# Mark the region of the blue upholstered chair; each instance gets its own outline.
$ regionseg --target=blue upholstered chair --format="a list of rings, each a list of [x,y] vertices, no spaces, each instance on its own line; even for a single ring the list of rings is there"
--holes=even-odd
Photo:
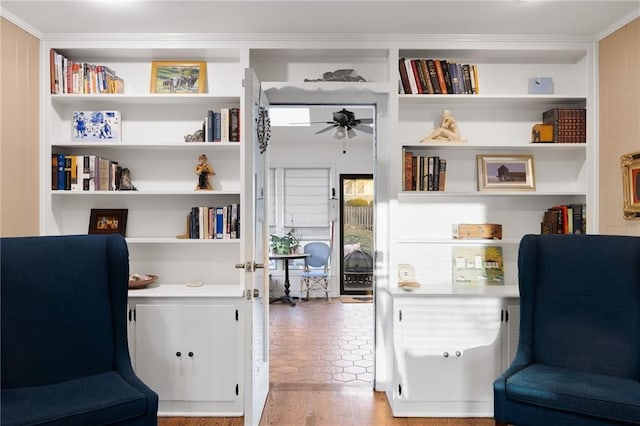
[[[0,420],[3,426],[16,425],[98,425],[111,424],[134,425],[157,425],[158,396],[135,376],[128,353],[126,316],[129,268],[128,251],[124,238],[118,234],[97,235],[0,238],[1,338],[1,405]]]
[[[311,255],[305,258],[305,264],[304,269],[301,275],[301,281],[300,298],[302,297],[302,293],[306,291],[306,298],[309,298],[310,291],[317,290],[324,291],[329,302],[331,301],[329,292],[330,264],[330,260],[331,250],[330,246],[322,242],[313,242],[305,244],[304,253]]]
[[[593,235],[527,235],[521,241],[518,260],[521,315],[519,340],[515,358],[511,365],[494,383],[494,415],[497,424],[536,425],[601,425],[640,424],[640,237]]]

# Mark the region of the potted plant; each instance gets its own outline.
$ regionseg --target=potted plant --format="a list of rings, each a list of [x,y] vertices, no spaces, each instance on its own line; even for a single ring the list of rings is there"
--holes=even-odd
[[[279,236],[275,234],[271,234],[271,248],[275,254],[286,254],[295,253],[299,246],[299,242],[298,238],[294,235],[294,231],[292,230],[282,236]]]

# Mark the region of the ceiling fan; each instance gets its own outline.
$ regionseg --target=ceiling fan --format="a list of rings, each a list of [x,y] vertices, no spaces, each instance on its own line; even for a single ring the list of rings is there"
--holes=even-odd
[[[329,125],[315,132],[316,135],[334,129],[333,137],[337,139],[342,140],[346,138],[350,139],[356,136],[356,130],[358,130],[369,134],[373,134],[373,118],[357,119],[352,111],[349,111],[344,108],[340,110],[332,113],[332,121],[322,122],[311,122],[314,123],[324,123]]]

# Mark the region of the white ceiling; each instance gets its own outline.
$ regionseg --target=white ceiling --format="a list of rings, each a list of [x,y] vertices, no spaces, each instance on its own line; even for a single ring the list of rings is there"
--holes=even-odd
[[[250,33],[361,34],[519,34],[526,35],[545,34],[580,36],[591,39],[604,35],[619,26],[640,15],[640,0],[445,0],[413,0],[409,1],[367,0],[337,1],[329,0],[245,1],[198,0],[0,0],[2,15],[40,37],[58,33]]]

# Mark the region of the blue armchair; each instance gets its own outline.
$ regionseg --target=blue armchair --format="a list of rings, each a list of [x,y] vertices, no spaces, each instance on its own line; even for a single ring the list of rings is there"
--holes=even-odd
[[[98,425],[111,424],[134,425],[157,425],[158,396],[134,375],[128,352],[126,315],[129,267],[127,245],[122,235],[89,235],[5,238],[0,239],[1,339],[1,425]]]
[[[603,425],[640,424],[640,238],[627,236],[583,235],[527,235],[521,241],[518,260],[521,316],[519,341],[515,358],[510,366],[494,383],[494,416],[497,424],[536,425]]]

